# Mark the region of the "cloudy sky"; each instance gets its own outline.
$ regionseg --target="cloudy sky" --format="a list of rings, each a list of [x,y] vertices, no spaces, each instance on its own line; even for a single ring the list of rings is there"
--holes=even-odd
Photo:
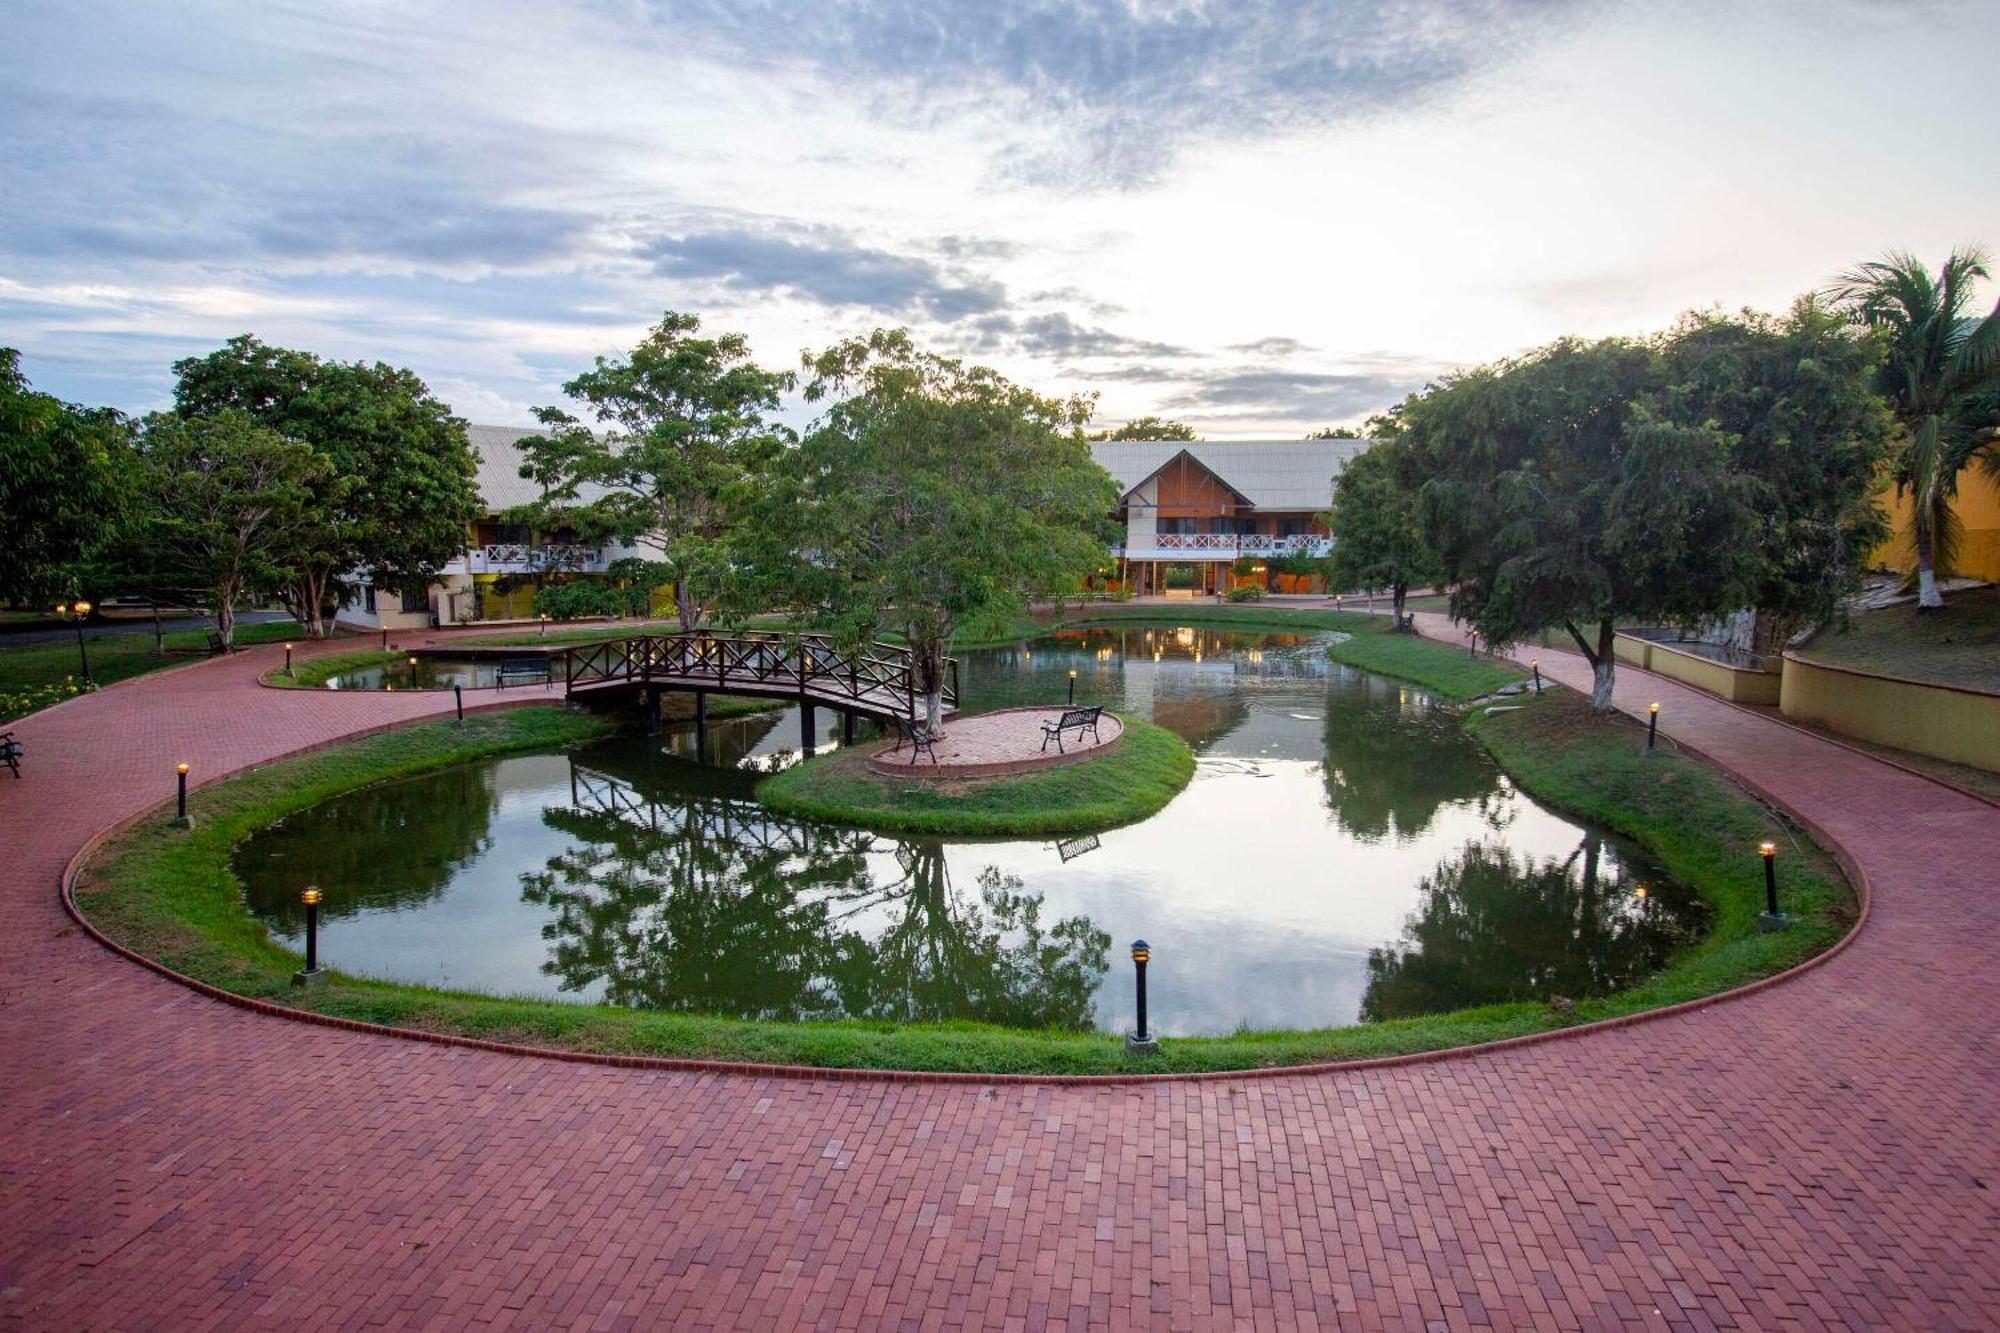
[[[1282,435],[1365,418],[1446,368],[1501,357],[1560,335],[1649,331],[1689,306],[1779,307],[1849,263],[1900,246],[1936,261],[1956,242],[2000,243],[2000,6],[1988,0],[1243,0],[570,0],[329,4],[8,0],[0,75],[0,345],[17,345],[38,388],[137,411],[168,401],[171,362],[243,331],[331,356],[406,363],[473,422],[520,425],[594,356],[623,350],[667,307],[749,334],[761,361],[792,367],[802,349],[889,324],[1050,392],[1097,391],[1105,424],[1153,411],[1187,418],[1212,438]]]

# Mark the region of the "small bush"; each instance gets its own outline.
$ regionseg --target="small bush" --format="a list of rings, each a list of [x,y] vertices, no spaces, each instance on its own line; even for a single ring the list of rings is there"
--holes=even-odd
[[[574,581],[546,586],[536,592],[533,599],[534,611],[558,621],[597,617],[616,616],[633,612],[632,590],[618,588],[609,583],[593,579],[579,579]]]
[[[1230,589],[1226,595],[1228,602],[1244,602],[1258,600],[1264,596],[1264,589],[1258,584],[1241,584]]]
[[[19,691],[0,693],[0,721],[11,720],[53,705],[80,694],[93,691],[96,687],[79,682],[72,675],[60,681],[30,686]]]

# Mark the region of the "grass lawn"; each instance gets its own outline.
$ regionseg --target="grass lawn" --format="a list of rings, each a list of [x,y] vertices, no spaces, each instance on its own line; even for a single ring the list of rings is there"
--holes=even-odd
[[[263,675],[263,683],[282,688],[322,688],[329,679],[342,673],[392,664],[404,660],[407,654],[399,650],[360,649],[295,661],[293,676],[287,676],[281,664]]]
[[[166,656],[155,655],[153,634],[149,631],[109,635],[88,640],[88,653],[92,677],[100,686],[200,658],[207,653],[206,631],[181,631],[165,634]],[[20,696],[62,685],[66,678],[80,677],[78,647],[74,639],[9,647],[0,639],[0,721],[19,716],[57,700],[43,697],[31,707],[8,707]],[[300,626],[290,621],[237,625],[235,639],[238,645],[278,642],[301,637]]]
[[[1525,678],[1525,674],[1509,663],[1484,656],[1478,656],[1409,634],[1393,632],[1386,617],[1365,617],[1372,622],[1355,630],[1350,638],[1329,647],[1329,654],[1338,661],[1381,675],[1409,681],[1450,699],[1463,700],[1483,695]]]
[[[241,993],[344,1017],[413,1028],[596,1052],[891,1069],[1064,1073],[1228,1070],[1398,1054],[1497,1039],[1638,1011],[1720,991],[1789,966],[1834,942],[1853,920],[1853,901],[1830,861],[1724,778],[1683,755],[1641,756],[1642,730],[1628,718],[1596,718],[1576,693],[1555,690],[1468,721],[1473,732],[1526,791],[1635,839],[1711,904],[1714,927],[1639,986],[1559,1013],[1542,1003],[1512,1003],[1376,1024],[1168,1040],[1152,1059],[1129,1057],[1116,1036],[1091,1032],[1022,1031],[968,1023],[908,1025],[885,1021],[770,1023],[442,991],[333,974],[327,985],[300,991],[288,983],[299,959],[271,943],[262,927],[244,912],[229,862],[231,845],[260,826],[343,790],[496,752],[580,742],[604,725],[588,716],[538,707],[411,727],[257,770],[194,793],[195,830],[177,831],[163,818],[147,821],[106,844],[86,867],[79,890],[83,911],[115,937],[177,969]],[[1784,903],[1795,923],[1777,934],[1755,929],[1763,894],[1756,843],[1766,837],[1780,842]],[[1447,647],[1428,645],[1444,658],[1462,658]]]
[[[1944,611],[1919,614],[1913,602],[1854,615],[1847,630],[1829,628],[1819,632],[1799,654],[1810,661],[1861,671],[1987,691],[2000,691],[2000,588],[1990,587],[1950,593]]]
[[[857,825],[880,832],[965,836],[1063,836],[1099,831],[1145,818],[1165,806],[1192,778],[1195,762],[1187,745],[1167,729],[1124,717],[1125,735],[1115,752],[1098,758],[1020,774],[950,781],[914,780],[876,775],[865,766],[868,747],[847,747],[810,760],[766,779],[757,789],[759,800],[778,813]]]

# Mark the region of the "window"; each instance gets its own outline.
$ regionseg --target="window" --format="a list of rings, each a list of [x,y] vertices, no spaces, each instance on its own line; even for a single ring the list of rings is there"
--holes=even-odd
[[[426,613],[429,609],[428,589],[424,588],[403,591],[401,602],[401,610],[405,613]]]
[[[1306,520],[1302,518],[1286,518],[1278,520],[1278,530],[1277,535],[1284,537],[1303,536],[1306,531]]]
[[[1161,534],[1184,535],[1196,533],[1196,520],[1188,517],[1158,518],[1156,531]]]
[[[372,583],[363,586],[365,612],[372,615],[377,613],[377,601],[376,590]]]

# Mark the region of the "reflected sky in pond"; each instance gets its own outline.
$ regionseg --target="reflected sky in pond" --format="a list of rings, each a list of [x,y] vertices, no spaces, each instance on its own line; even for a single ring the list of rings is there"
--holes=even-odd
[[[1152,943],[1150,1015],[1165,1035],[1340,1024],[1513,998],[1600,993],[1645,976],[1700,927],[1700,906],[1631,848],[1540,807],[1513,787],[1451,717],[1417,690],[1330,663],[1315,637],[1125,629],[1073,632],[965,656],[968,708],[1060,700],[1075,668],[1079,702],[1113,704],[1174,729],[1198,752],[1196,779],[1164,812],[1141,824],[1067,842],[900,839],[768,817],[750,795],[758,774],[794,760],[800,739],[796,709],[713,724],[703,764],[688,729],[615,739],[577,754],[506,757],[355,792],[289,818],[245,843],[236,861],[251,906],[283,939],[298,940],[297,887],[315,881],[324,891],[322,957],[345,970],[452,987],[760,1017],[972,1018],[1019,1025],[1130,1027],[1130,939]],[[839,718],[817,710],[815,745],[837,744]]]

